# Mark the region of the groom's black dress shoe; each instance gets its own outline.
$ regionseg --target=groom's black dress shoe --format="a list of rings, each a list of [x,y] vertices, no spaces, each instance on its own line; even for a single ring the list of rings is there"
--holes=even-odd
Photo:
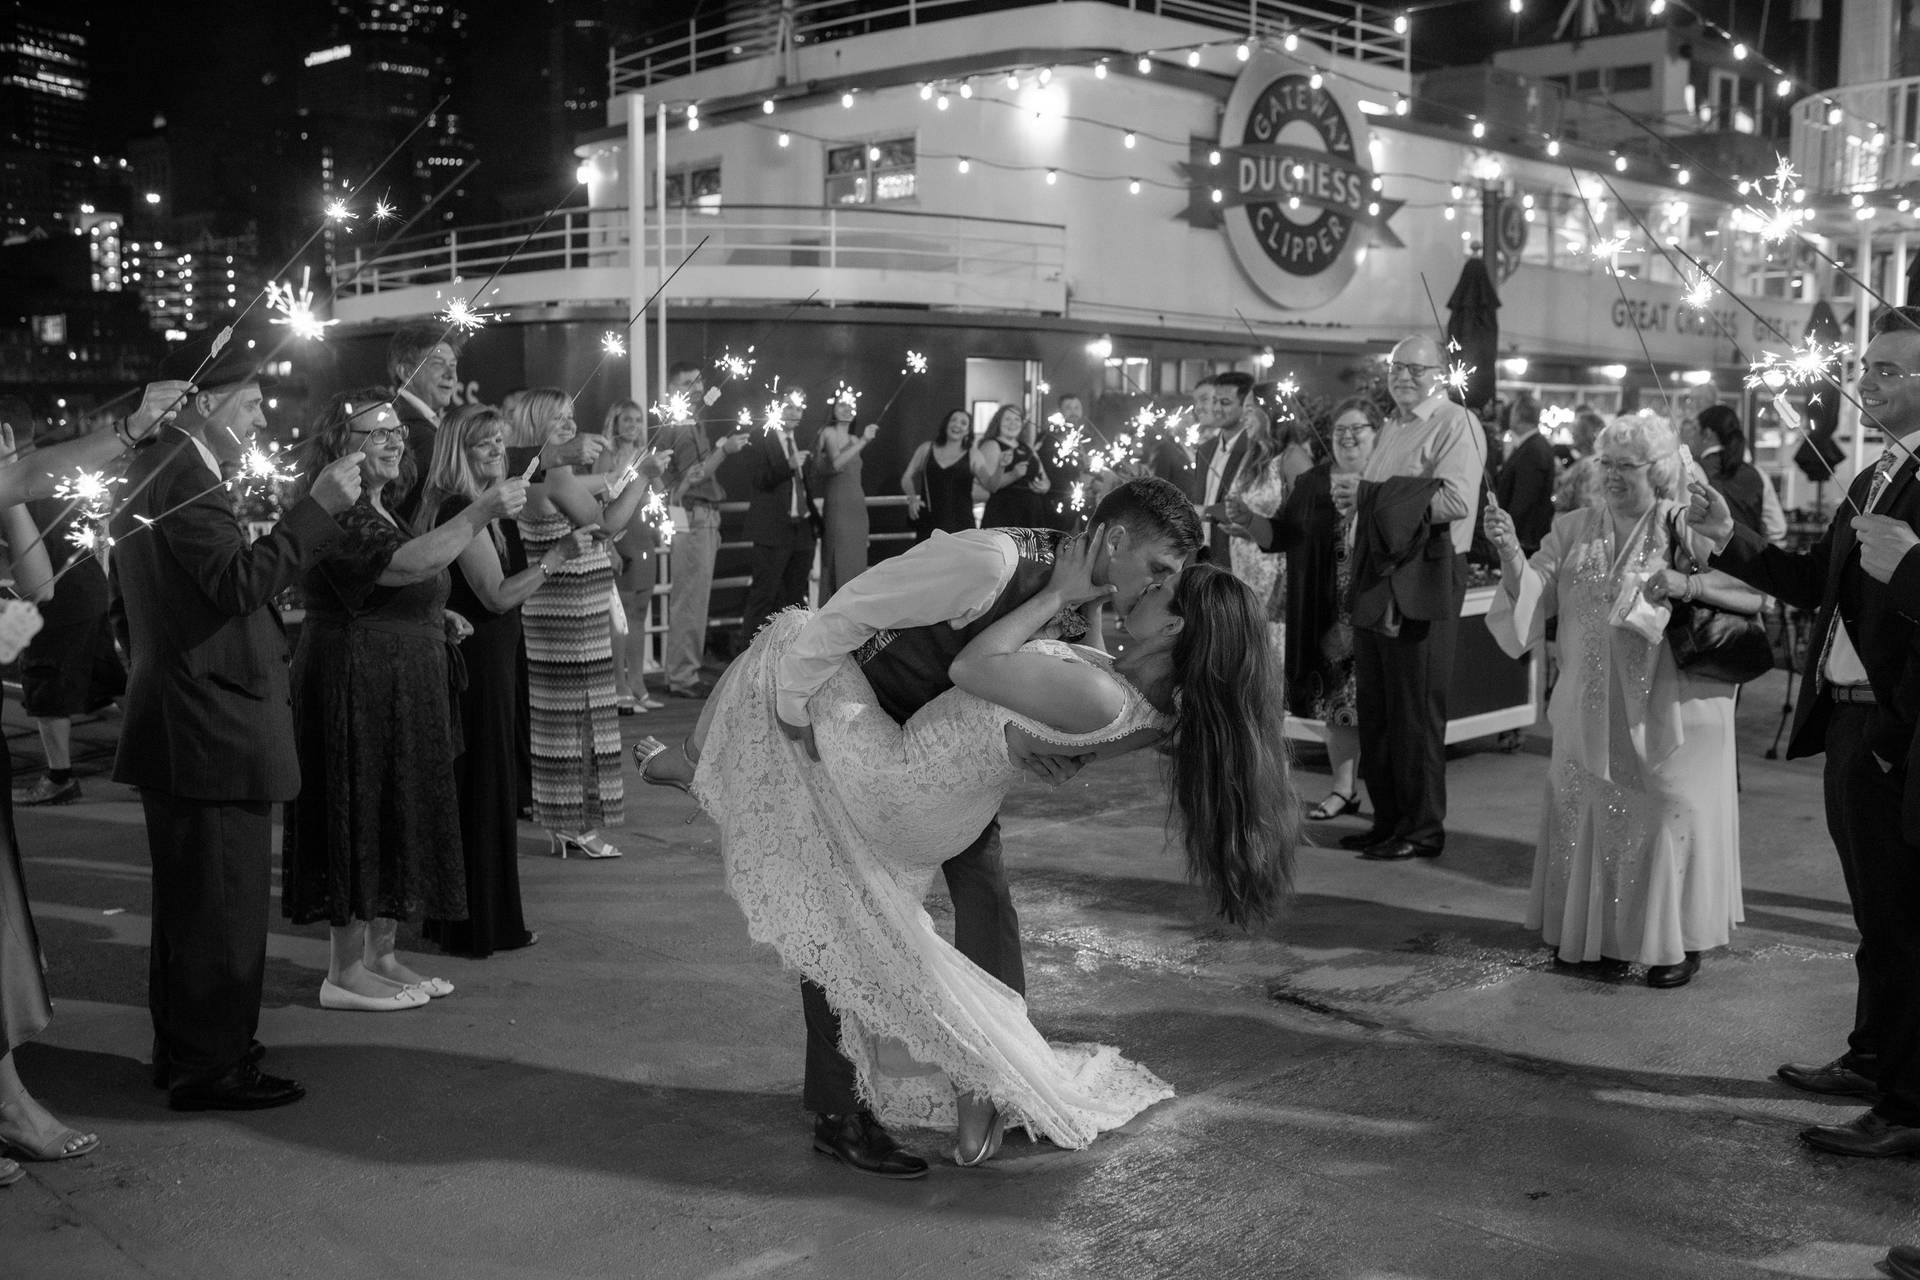
[[[929,1168],[925,1160],[901,1149],[875,1118],[863,1111],[842,1115],[820,1114],[816,1120],[813,1145],[816,1152],[833,1157],[857,1171],[894,1179],[915,1179],[925,1176]]]
[[[1816,1149],[1840,1155],[1864,1157],[1887,1157],[1920,1155],[1920,1127],[1893,1124],[1871,1110],[1844,1125],[1814,1126],[1800,1131],[1799,1138]]]
[[[150,1065],[152,1084],[156,1089],[167,1089],[170,1085],[170,1064],[163,1058],[157,1055]],[[253,1039],[242,1057],[242,1063],[256,1065],[264,1058],[265,1048],[259,1040]]]
[[[1885,1270],[1896,1280],[1920,1280],[1920,1248],[1908,1245],[1897,1245],[1891,1249],[1885,1260]]]
[[[1417,857],[1439,857],[1443,847],[1417,844],[1401,838],[1388,838],[1368,846],[1361,851],[1360,856],[1364,860],[1393,861],[1405,860]]]
[[[1671,989],[1687,985],[1700,969],[1700,957],[1697,951],[1683,952],[1683,962],[1671,965],[1657,965],[1649,967],[1646,980],[1648,987],[1656,989]]]
[[[178,1086],[171,1090],[169,1104],[173,1110],[188,1111],[215,1110],[256,1110],[284,1106],[298,1101],[306,1095],[305,1087],[294,1081],[261,1073],[251,1062],[244,1061],[221,1077],[203,1083]]]
[[[1373,829],[1364,832],[1347,835],[1340,838],[1338,843],[1342,848],[1359,851],[1392,838],[1390,830]]]
[[[1788,1063],[1777,1068],[1776,1077],[1786,1083],[1801,1090],[1825,1095],[1850,1096],[1877,1101],[1880,1095],[1876,1082],[1869,1077],[1844,1065],[1844,1059],[1837,1059],[1828,1064],[1816,1066]]]

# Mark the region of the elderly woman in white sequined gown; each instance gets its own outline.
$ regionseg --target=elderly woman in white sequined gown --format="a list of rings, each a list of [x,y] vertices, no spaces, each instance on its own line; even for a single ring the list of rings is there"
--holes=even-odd
[[[1682,478],[1688,465],[1668,424],[1656,417],[1618,417],[1598,438],[1595,473],[1600,481],[1596,504],[1560,515],[1532,559],[1524,560],[1509,517],[1490,506],[1484,525],[1502,560],[1502,581],[1487,623],[1500,645],[1516,658],[1542,640],[1547,619],[1557,614],[1562,674],[1551,695],[1552,756],[1527,918],[1566,965],[1598,965],[1605,976],[1622,977],[1631,963],[1647,964],[1650,987],[1681,987],[1699,970],[1699,952],[1725,944],[1742,915],[1732,685],[1692,677],[1677,668],[1669,644],[1613,622],[1616,605],[1689,598],[1736,612],[1758,611],[1761,596],[1716,570],[1683,576],[1672,568],[1674,540],[1687,538]]]

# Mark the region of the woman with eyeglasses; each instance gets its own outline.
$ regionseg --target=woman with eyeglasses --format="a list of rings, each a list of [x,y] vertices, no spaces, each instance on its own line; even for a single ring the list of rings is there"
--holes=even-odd
[[[1290,709],[1321,721],[1331,769],[1331,791],[1306,817],[1318,822],[1360,813],[1358,770],[1360,748],[1349,598],[1354,544],[1354,506],[1351,486],[1366,465],[1384,420],[1380,407],[1368,397],[1354,397],[1337,404],[1330,415],[1331,458],[1300,476],[1271,520],[1245,507],[1233,513],[1252,546],[1274,555],[1286,554],[1284,614],[1286,632],[1284,673]]]
[[[421,976],[395,954],[397,922],[420,914],[452,922],[468,915],[454,758],[461,748],[449,690],[462,669],[452,647],[471,627],[447,611],[450,565],[493,520],[514,515],[526,501],[526,483],[516,478],[492,484],[456,518],[415,537],[390,513],[389,500],[414,487],[405,431],[385,389],[367,388],[334,396],[317,420],[301,456],[302,488],[334,461],[358,454],[363,488],[356,504],[336,517],[345,535],[302,579],[307,609],[291,671],[295,735],[301,769],[300,795],[286,806],[283,846],[282,912],[297,924],[324,920],[330,925],[330,961],[319,999],[325,1009],[382,1012],[416,1008],[455,989],[444,978]]]
[[[1667,422],[1647,414],[1618,417],[1598,435],[1594,459],[1602,503],[1557,517],[1537,552],[1525,558],[1510,514],[1491,504],[1482,525],[1501,558],[1502,581],[1486,623],[1505,652],[1518,658],[1543,640],[1547,618],[1557,616],[1562,669],[1549,701],[1552,753],[1527,917],[1563,963],[1610,979],[1624,977],[1632,964],[1646,965],[1651,988],[1682,987],[1698,972],[1701,952],[1725,944],[1742,916],[1734,728],[1734,685],[1694,676],[1678,668],[1655,606],[1670,599],[1696,601],[1736,613],[1758,612],[1761,594],[1716,570],[1677,572],[1676,559],[1705,564],[1706,553],[1684,519],[1686,462]]]

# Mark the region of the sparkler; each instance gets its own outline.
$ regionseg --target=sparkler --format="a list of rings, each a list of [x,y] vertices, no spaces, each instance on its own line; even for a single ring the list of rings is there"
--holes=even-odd
[[[673,521],[663,493],[649,487],[647,499],[640,512],[641,518],[654,529],[662,547],[670,546],[674,532]]]
[[[878,422],[883,421],[891,408],[912,377],[926,374],[929,362],[924,354],[910,349],[905,354],[905,364],[902,370],[902,379],[873,421]]]
[[[1456,360],[1450,363],[1446,380],[1451,389],[1458,393],[1465,394],[1470,378],[1478,366],[1468,366],[1465,362]]]
[[[613,332],[608,332],[602,336],[601,345],[603,357],[614,358],[624,357],[627,353],[625,342],[621,335]]]
[[[692,404],[685,391],[675,391],[670,393],[662,400],[651,406],[650,412],[664,425],[688,422],[692,417]]]
[[[376,201],[372,214],[373,222],[383,222],[396,216],[396,208],[383,196],[380,200]]]
[[[334,319],[319,319],[313,310],[313,292],[310,286],[310,268],[303,268],[301,283],[297,290],[292,286],[270,281],[267,286],[267,310],[280,312],[285,318],[273,318],[271,323],[288,326],[293,336],[305,339],[324,340],[326,328],[336,323]]]
[[[714,361],[715,368],[727,374],[724,381],[749,378],[757,361],[752,358],[755,347],[748,346],[745,355],[734,355],[730,349],[724,350],[721,356]]]
[[[1784,356],[1774,352],[1763,352],[1761,360],[1752,364],[1744,384],[1751,389],[1760,388],[1776,395],[1790,387],[1837,381],[1842,354],[1838,346],[1825,346],[1817,341],[1811,341]]]
[[[344,198],[335,198],[326,205],[325,215],[328,220],[345,223],[352,220],[355,216],[349,208]]]
[[[1696,310],[1705,310],[1710,304],[1716,288],[1713,278],[1706,271],[1700,271],[1683,293],[1683,304]]]
[[[483,327],[490,317],[484,312],[475,308],[471,299],[455,297],[448,301],[446,305],[437,315],[449,330],[470,333]]]

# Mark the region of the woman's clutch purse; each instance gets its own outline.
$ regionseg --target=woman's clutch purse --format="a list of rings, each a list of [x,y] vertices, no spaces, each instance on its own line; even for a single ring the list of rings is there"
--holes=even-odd
[[[1671,607],[1665,603],[1654,605],[1645,598],[1643,588],[1649,575],[1643,571],[1630,570],[1624,573],[1620,590],[1610,612],[1610,624],[1636,634],[1654,645],[1661,642],[1671,615]]]

